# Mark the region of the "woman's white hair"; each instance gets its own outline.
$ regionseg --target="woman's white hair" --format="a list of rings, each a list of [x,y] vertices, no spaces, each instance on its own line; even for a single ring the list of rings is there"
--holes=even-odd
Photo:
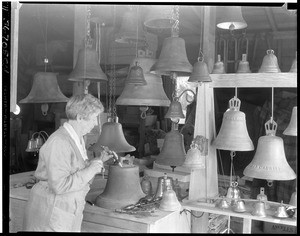
[[[71,120],[76,120],[77,116],[79,115],[84,119],[89,119],[90,116],[94,114],[103,112],[104,108],[102,104],[99,99],[90,94],[83,94],[79,95],[76,95],[70,98],[66,105],[66,109],[65,110],[67,118]]]

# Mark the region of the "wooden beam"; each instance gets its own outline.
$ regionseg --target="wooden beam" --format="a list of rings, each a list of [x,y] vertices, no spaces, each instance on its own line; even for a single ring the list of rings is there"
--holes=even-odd
[[[242,87],[246,88],[269,87],[288,87],[297,88],[297,73],[292,73],[286,72],[288,73],[244,73],[236,74],[238,73],[232,74],[210,74],[211,80],[212,78],[212,83],[210,83],[210,87],[217,88],[233,88],[237,87],[242,88]]]

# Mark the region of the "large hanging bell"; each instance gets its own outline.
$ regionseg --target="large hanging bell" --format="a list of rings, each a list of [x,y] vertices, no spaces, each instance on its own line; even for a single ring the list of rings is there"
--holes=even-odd
[[[218,16],[216,21],[217,27],[222,29],[229,30],[236,30],[243,29],[247,27],[247,24],[244,19],[242,15],[242,11],[240,6],[233,6],[227,7],[229,6],[224,6],[222,7],[218,7],[218,12],[217,16]]]
[[[249,136],[246,124],[245,113],[239,111],[240,107],[240,100],[235,97],[229,100],[229,109],[224,113],[222,122],[220,130],[216,138],[213,142],[213,144],[217,149],[233,151],[250,151],[254,149],[253,143]]]
[[[112,209],[122,208],[128,205],[137,203],[139,199],[145,196],[141,188],[139,177],[139,167],[132,165],[124,165],[123,163],[122,167],[115,165],[109,165],[108,178],[104,191],[96,198],[95,206],[96,205],[103,208]]]
[[[144,24],[146,28],[147,31],[157,34],[162,32],[163,31],[169,30],[171,33],[171,29],[175,22],[175,19],[173,19],[173,6],[169,5],[153,5],[148,12],[148,13],[145,18]]]
[[[215,63],[211,74],[224,74],[226,73],[223,61],[221,61],[221,55],[219,54],[217,55],[217,59],[216,63]]]
[[[143,86],[147,84],[147,83],[144,77],[144,73],[142,68],[136,63],[137,64],[132,67],[131,67],[128,75],[125,81],[125,84],[129,84]]]
[[[183,39],[179,37],[169,37],[165,39],[164,40],[161,52],[158,61],[154,64],[150,70],[155,72],[156,74],[163,75],[171,75],[172,72],[176,72],[178,76],[184,76],[188,75],[192,72],[193,68],[191,64],[189,63],[186,52],[185,43],[184,39]]]
[[[295,106],[294,108],[293,106],[292,114],[289,125],[287,127],[284,131],[283,134],[286,135],[297,136],[297,106]]]
[[[166,134],[162,148],[161,152],[160,153],[157,157],[155,161],[157,164],[169,166],[181,166],[184,162],[186,154],[184,147],[183,139],[183,135],[177,130],[172,130]]]
[[[275,121],[271,122],[270,120],[265,123],[266,135],[259,138],[256,152],[253,159],[248,166],[244,169],[243,174],[246,176],[254,178],[270,180],[291,180],[296,178],[296,175],[292,168],[289,165],[286,159],[283,142],[282,138],[275,136],[277,125]]]
[[[144,73],[144,77],[147,83],[146,85],[142,86],[136,86],[132,84],[125,84],[124,88],[121,94],[116,101],[116,105],[122,105],[145,106],[170,106],[170,101],[165,92],[163,87],[162,78],[156,74],[150,73],[150,67],[155,63],[156,59],[146,58],[135,58],[132,63],[138,62]]]
[[[136,149],[135,147],[129,144],[126,140],[122,129],[122,125],[119,123],[110,121],[103,124],[102,127],[101,133],[97,141],[94,145],[90,147],[90,150],[93,151],[102,150],[102,146],[105,146],[109,148],[109,150],[114,151],[117,153],[122,153],[135,151]]]
[[[58,84],[57,79],[57,73],[47,72],[37,72],[34,76],[31,90],[27,97],[19,101],[21,103],[53,103],[66,102],[69,100],[61,91]]]
[[[108,81],[107,77],[102,70],[98,62],[98,56],[97,51],[89,47],[85,47],[84,49],[80,49],[78,53],[78,56],[76,64],[72,72],[70,73],[69,78],[70,81],[76,81],[91,80],[97,82],[104,81]]]
[[[262,64],[258,72],[261,73],[277,73],[281,72],[280,68],[279,67],[277,58],[274,54],[274,50],[270,49],[268,50],[267,51],[267,55],[264,56]]]
[[[177,198],[175,191],[171,189],[164,191],[162,199],[160,203],[159,209],[165,211],[179,211],[181,209],[181,205]]]
[[[294,60],[293,61],[292,65],[289,72],[293,73],[297,73],[297,53],[296,51],[296,56]]]
[[[130,10],[125,12],[122,19],[121,26],[119,31],[115,36],[115,41],[119,43],[132,44],[136,45],[137,44],[144,44],[146,40],[145,33],[143,29],[142,24],[136,11],[132,10]]]
[[[249,62],[247,60],[247,54],[242,54],[242,59],[239,63],[238,68],[236,72],[237,73],[251,73],[250,67],[249,66]]]
[[[210,82],[212,81],[209,75],[207,64],[204,62],[203,57],[201,61],[198,57],[198,60],[194,65],[192,73],[188,80],[188,82]]]

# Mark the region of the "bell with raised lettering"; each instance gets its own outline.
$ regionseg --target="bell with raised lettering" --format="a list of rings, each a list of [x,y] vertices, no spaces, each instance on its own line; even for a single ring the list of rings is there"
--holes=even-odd
[[[248,177],[261,179],[272,180],[292,180],[296,178],[296,175],[292,168],[289,165],[286,159],[284,148],[283,139],[276,136],[277,124],[274,120],[268,120],[265,124],[266,135],[259,138],[257,147],[256,152],[253,159],[249,164],[244,170],[243,174]]]
[[[253,143],[249,136],[246,124],[245,113],[239,111],[241,102],[238,98],[235,97],[229,100],[229,109],[224,113],[222,122],[221,127],[218,134],[216,138],[213,142],[213,144],[217,149],[233,151],[250,151],[254,149]]]

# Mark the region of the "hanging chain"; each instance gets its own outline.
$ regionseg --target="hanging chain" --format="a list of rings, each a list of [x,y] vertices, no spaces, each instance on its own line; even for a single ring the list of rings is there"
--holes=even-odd
[[[203,18],[205,17],[202,17],[200,27],[201,27],[200,31],[199,42],[199,48],[198,61],[203,61],[204,57],[202,49],[203,45],[203,30],[204,32],[203,25]],[[203,8],[201,8],[201,15],[204,16],[203,12]]]
[[[178,94],[177,83],[177,76],[176,72],[171,72],[171,77],[174,88],[172,95],[173,101],[175,101],[175,98],[176,100]]]
[[[112,114],[113,112],[112,117],[115,118],[116,118],[116,109],[115,100],[116,88],[115,83],[116,77],[115,58],[116,60],[115,44],[113,44],[113,61],[112,59],[113,63],[113,71],[112,76],[113,74],[112,85]],[[116,23],[116,21],[115,23],[116,19],[116,8],[114,5],[114,27]]]
[[[87,33],[85,41],[85,46],[87,47],[91,47],[92,45],[92,39],[90,33],[90,26],[91,10],[91,6],[89,5],[87,5],[87,20],[86,25],[87,29]]]
[[[172,14],[172,19],[174,20],[174,24],[172,26],[172,37],[178,37],[179,35],[179,6],[177,5],[175,6],[174,6]]]

